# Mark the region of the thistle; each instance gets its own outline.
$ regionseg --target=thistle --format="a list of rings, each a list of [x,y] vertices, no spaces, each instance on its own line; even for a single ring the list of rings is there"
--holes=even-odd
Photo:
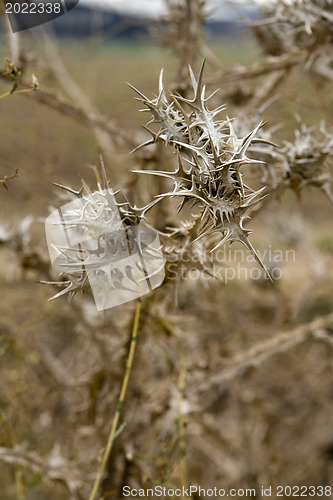
[[[157,195],[156,200],[176,197],[180,198],[179,211],[186,205],[197,208],[200,215],[196,236],[193,241],[212,235],[213,241],[211,253],[227,242],[239,241],[249,250],[264,269],[270,275],[247,237],[252,232],[244,227],[245,220],[249,218],[251,209],[264,199],[263,188],[256,190],[251,189],[243,180],[242,167],[263,162],[247,156],[248,149],[255,143],[265,143],[266,141],[255,136],[264,124],[260,123],[244,137],[237,136],[230,118],[220,119],[216,118],[225,108],[224,104],[211,111],[207,106],[207,102],[216,92],[206,98],[206,89],[203,83],[203,63],[197,80],[191,68],[189,69],[194,95],[193,99],[187,99],[178,94],[171,94],[167,97],[163,84],[163,71],[160,76],[158,97],[150,99],[133,87],[140,97],[136,98],[147,107],[142,111],[149,111],[153,117],[147,125],[154,123],[159,125],[157,133],[147,128],[153,138],[137,148],[159,141],[174,148],[177,155],[177,167],[173,172],[156,170],[152,171],[134,171],[139,173],[164,177],[173,180],[173,187],[170,191]]]
[[[285,158],[285,162],[288,166],[286,174],[285,180],[296,193],[300,195],[302,189],[307,186],[313,186],[321,189],[333,204],[333,196],[331,188],[332,180],[331,170],[332,166],[333,144],[333,136],[330,130],[328,130],[323,122],[318,130],[313,127],[308,127],[299,120],[299,128],[295,130],[295,138],[294,142],[285,141],[285,146],[282,151]]]
[[[54,268],[59,271],[64,280],[63,282],[47,283],[65,287],[51,299],[55,299],[67,293],[72,296],[78,291],[91,286],[98,311],[135,299],[160,285],[164,278],[164,264],[158,236],[154,229],[145,225],[139,226],[142,217],[141,210],[133,208],[127,200],[123,203],[118,203],[106,177],[103,164],[104,187],[98,182],[98,190],[93,193],[82,179],[82,188],[78,192],[60,185],[73,199],[54,212],[46,219],[45,226],[50,257]]]
[[[261,160],[248,156],[248,150],[253,155],[253,146],[259,147],[269,141],[257,136],[262,123],[257,124],[254,129],[242,137],[237,136],[231,118],[220,119],[216,118],[224,109],[223,105],[211,111],[207,106],[206,88],[202,81],[204,64],[197,80],[190,67],[190,76],[194,93],[193,99],[188,99],[178,94],[172,94],[167,98],[163,85],[163,72],[160,77],[158,97],[150,100],[138,91],[142,102],[153,116],[150,122],[159,124],[158,132],[150,131],[152,139],[143,145],[160,141],[174,148],[177,156],[177,165],[175,171],[135,171],[141,173],[164,177],[173,180],[173,187],[170,191],[158,194],[152,202],[142,208],[133,207],[128,201],[118,203],[108,181],[102,164],[103,182],[99,181],[97,191],[92,192],[83,180],[79,192],[60,185],[70,196],[72,200],[49,216],[46,222],[46,231],[52,264],[61,274],[65,281],[53,283],[64,287],[53,299],[68,293],[72,294],[91,286],[98,311],[131,300],[150,291],[160,285],[164,278],[164,262],[157,232],[149,226],[139,226],[150,209],[165,198],[180,198],[179,212],[187,205],[197,210],[190,221],[166,233],[163,250],[167,264],[175,259],[181,260],[182,255],[194,256],[205,272],[211,273],[205,266],[205,251],[213,252],[225,243],[239,241],[250,251],[269,276],[268,272],[249,240],[250,231],[243,226],[252,208],[264,199],[263,188],[255,191],[244,182],[242,168],[252,164],[263,164]]]
[[[262,8],[264,16],[260,21],[252,23],[252,28],[258,40],[267,54],[278,56],[298,51],[304,53],[305,68],[321,79],[333,80],[332,66],[333,52],[332,48],[333,32],[333,5],[331,0],[281,0],[277,2],[266,2]]]

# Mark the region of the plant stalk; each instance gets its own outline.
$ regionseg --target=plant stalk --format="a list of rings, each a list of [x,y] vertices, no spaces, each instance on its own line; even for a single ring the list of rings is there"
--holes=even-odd
[[[126,363],[126,367],[118,400],[115,413],[113,419],[111,428],[106,447],[104,453],[102,461],[98,470],[96,478],[90,495],[88,500],[95,500],[100,487],[101,483],[112,449],[113,444],[116,438],[119,434],[117,431],[118,425],[127,391],[129,380],[134,358],[138,335],[138,328],[141,309],[141,299],[138,299],[134,320],[128,357]]]

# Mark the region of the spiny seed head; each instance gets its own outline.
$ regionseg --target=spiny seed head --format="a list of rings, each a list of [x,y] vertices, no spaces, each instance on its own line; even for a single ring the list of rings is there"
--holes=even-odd
[[[279,53],[286,52],[291,48],[304,48],[313,47],[332,37],[333,33],[332,23],[333,17],[333,6],[331,0],[281,0],[273,2],[268,2],[262,6],[264,16],[261,21],[254,22],[252,26],[259,40],[265,48],[270,49],[271,53],[275,49],[274,56]],[[279,41],[281,45],[279,49],[278,45]]]
[[[156,197],[160,200],[167,197],[178,197],[180,201],[179,210],[187,204],[200,207],[201,212],[201,225],[197,239],[215,233],[219,236],[212,251],[226,242],[239,241],[249,249],[260,263],[264,267],[248,239],[250,231],[245,229],[243,225],[252,207],[263,199],[263,189],[256,191],[247,186],[243,180],[242,167],[259,161],[249,157],[247,151],[255,140],[262,123],[258,124],[242,138],[237,136],[230,118],[218,119],[217,116],[226,108],[222,106],[212,110],[208,108],[207,103],[211,96],[206,98],[206,89],[203,83],[203,64],[197,80],[190,67],[190,74],[194,95],[192,99],[188,99],[178,94],[171,94],[167,97],[163,84],[162,73],[160,79],[158,96],[150,100],[140,92],[138,100],[145,105],[144,111],[149,111],[152,115],[152,119],[148,124],[156,123],[159,127],[157,132],[148,129],[153,139],[141,146],[158,141],[173,146],[177,154],[177,167],[173,172],[165,171],[138,171],[142,173],[165,177],[173,180],[173,189]]]
[[[113,264],[111,275],[114,284],[118,278],[120,285],[131,280],[130,276],[123,276],[116,263],[127,257],[131,245],[130,252],[135,251],[134,246],[138,244],[137,236],[141,230],[135,230],[143,216],[142,210],[134,207],[125,199],[121,204],[117,201],[106,177],[104,166],[102,163],[103,182],[98,182],[98,189],[93,193],[83,179],[80,191],[56,184],[65,191],[68,203],[52,213],[46,221],[46,231],[51,259],[54,266],[60,273],[63,280],[59,282],[50,283],[64,288],[51,299],[57,298],[65,294],[72,296],[77,292],[89,288],[89,281],[104,273],[103,267]],[[140,241],[141,246],[147,244]],[[146,231],[144,236],[148,236]],[[131,283],[127,284],[129,288]]]
[[[299,128],[295,130],[295,138],[294,142],[285,141],[285,145],[282,151],[288,165],[287,177],[290,186],[299,194],[304,187],[309,186],[313,186],[322,190],[333,204],[333,197],[331,189],[332,179],[331,170],[332,166],[333,146],[333,135],[323,122],[318,130],[313,127],[308,127],[299,119]]]

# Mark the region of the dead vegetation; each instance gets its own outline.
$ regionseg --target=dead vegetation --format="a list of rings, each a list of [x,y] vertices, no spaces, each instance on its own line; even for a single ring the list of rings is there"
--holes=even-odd
[[[122,488],[198,485],[204,488],[255,488],[260,499],[261,486],[292,485],[332,485],[332,350],[333,328],[332,305],[332,134],[331,103],[315,96],[316,122],[305,123],[301,116],[294,120],[296,130],[283,136],[284,119],[275,109],[289,99],[295,75],[304,75],[326,89],[330,82],[331,6],[326,2],[278,2],[254,28],[265,56],[253,65],[225,69],[208,45],[202,25],[206,15],[204,1],[184,1],[170,6],[167,29],[163,41],[172,45],[178,59],[168,60],[168,93],[161,79],[156,97],[149,97],[156,89],[141,89],[134,75],[131,80],[155,120],[149,133],[120,127],[117,116],[105,116],[82,91],[62,61],[54,39],[44,34],[30,42],[43,63],[31,83],[31,58],[9,34],[8,54],[16,58],[3,63],[4,105],[17,110],[18,98],[45,104],[45,122],[58,114],[59,123],[80,122],[73,136],[73,146],[63,162],[73,163],[70,174],[56,159],[53,168],[39,164],[36,156],[19,165],[19,176],[1,174],[3,212],[0,231],[2,301],[0,327],[1,380],[0,385],[0,428],[0,493],[5,499],[123,498]],[[81,170],[75,154],[89,153],[86,164],[99,150],[103,155],[112,187],[121,189],[118,200],[126,224],[136,224],[144,217],[162,233],[164,253],[168,264],[165,284],[140,300],[98,314],[87,289],[69,302],[64,297],[48,303],[52,290],[35,282],[59,280],[49,264],[41,224],[27,214],[27,206],[46,217],[49,203],[46,182],[71,183],[77,171],[94,187],[100,176],[99,167]],[[42,199],[44,210],[22,196],[34,187],[46,189]],[[94,137],[93,153],[84,146],[75,134]],[[275,269],[279,278],[271,282],[254,261],[258,260],[271,275]],[[16,135],[10,147],[19,149],[26,139]],[[148,143],[128,159],[129,152],[144,141]],[[203,53],[206,58],[207,74],[200,72]],[[77,196],[81,182],[76,182],[69,195]],[[59,207],[65,199],[52,197],[52,204]],[[321,122],[321,107],[325,107],[326,123]],[[251,215],[251,237],[245,218]],[[222,90],[205,101],[218,85]],[[27,118],[22,129],[31,134]],[[62,276],[65,287],[72,276]],[[18,181],[26,182],[25,192]],[[10,217],[17,206],[17,217]],[[99,470],[101,483],[95,482]]]

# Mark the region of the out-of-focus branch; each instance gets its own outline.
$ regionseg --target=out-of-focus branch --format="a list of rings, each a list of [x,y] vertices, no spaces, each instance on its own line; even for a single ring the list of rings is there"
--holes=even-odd
[[[311,337],[326,341],[330,336],[318,335],[318,332],[325,332],[333,327],[333,313],[329,315],[317,318],[313,321],[307,324],[302,325],[292,330],[278,333],[272,338],[257,345],[248,350],[237,355],[226,363],[224,368],[194,390],[199,394],[215,386],[228,381],[241,374],[250,367],[256,367],[260,365],[271,357],[277,354],[285,351],[306,340]]]
[[[0,447],[0,461],[9,464],[19,465],[42,474],[43,476],[47,476],[49,480],[57,480],[65,483],[71,493],[76,494],[87,484],[87,478],[79,469],[76,464],[69,461],[62,456],[57,448],[55,448],[48,458],[42,457],[33,452],[24,449],[19,446],[12,448]]]
[[[16,169],[15,173],[9,176],[7,175],[5,175],[3,179],[0,179],[0,183],[7,191],[8,189],[8,181],[9,181],[18,176],[18,169]]]
[[[254,110],[258,110],[259,115],[268,104],[272,102],[277,94],[273,95],[281,84],[286,81],[288,73],[290,69],[288,68],[282,70],[276,71],[269,75],[262,85],[258,86],[254,95],[248,104],[248,108]]]
[[[10,442],[10,446],[13,447],[17,446],[16,436],[11,424],[2,411],[0,409],[0,426],[5,434],[8,438]],[[15,478],[17,498],[19,500],[24,500],[25,498],[23,481],[22,474],[22,468],[19,464],[15,471]]]
[[[65,115],[70,117],[79,122],[91,127],[96,126],[114,136],[115,140],[116,140],[123,144],[125,143],[128,147],[132,148],[136,147],[136,143],[130,139],[128,135],[117,127],[112,121],[97,113],[87,113],[83,108],[72,103],[67,99],[43,88],[40,88],[34,92],[30,92],[23,94],[35,99],[41,103],[50,107]],[[31,89],[31,84],[29,84],[24,80],[20,80],[17,89]],[[3,79],[9,80],[9,76],[7,70],[0,70],[0,78]]]
[[[255,78],[264,75],[277,71],[290,68],[301,64],[305,62],[308,54],[308,51],[304,49],[293,52],[276,57],[262,63],[256,63],[247,68],[241,68],[231,71],[217,72],[215,76],[206,79],[206,84],[215,85],[221,83],[225,83],[247,79]]]
[[[82,110],[88,118],[94,117],[97,111],[82,90],[70,74],[63,62],[60,56],[55,38],[54,38],[51,33],[43,31],[43,39],[47,65],[52,72],[58,82],[63,89],[70,97]],[[90,124],[92,129],[106,159],[111,163],[115,152],[115,148],[112,137],[102,128],[91,119]]]

